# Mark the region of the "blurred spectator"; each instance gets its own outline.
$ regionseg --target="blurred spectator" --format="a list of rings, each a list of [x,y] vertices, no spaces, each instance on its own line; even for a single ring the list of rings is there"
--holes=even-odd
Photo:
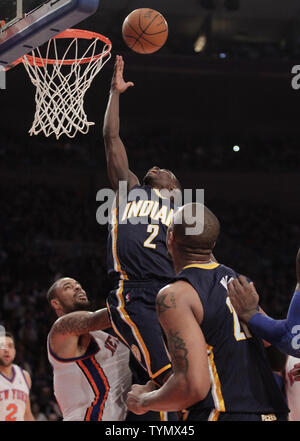
[[[34,417],[36,421],[46,421],[48,420],[45,414],[40,411],[40,408],[38,403],[37,402],[33,402],[32,405],[32,412]]]

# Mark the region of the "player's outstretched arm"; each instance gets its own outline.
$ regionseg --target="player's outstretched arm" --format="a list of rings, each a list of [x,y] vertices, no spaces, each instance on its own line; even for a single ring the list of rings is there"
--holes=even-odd
[[[255,290],[254,285],[248,283],[245,277],[241,276],[228,284],[228,291],[231,302],[241,320],[248,324],[250,330],[266,341],[272,344],[282,352],[300,358],[300,269],[300,255],[299,250],[296,259],[297,286],[289,307],[286,320],[275,320],[254,309],[258,303],[258,295]]]
[[[150,382],[143,386],[134,384],[127,397],[127,407],[136,414],[142,414],[148,411],[180,411],[205,398],[210,388],[210,383],[206,343],[202,332],[193,310],[193,303],[198,302],[197,308],[202,308],[201,302],[190,289],[191,288],[186,282],[178,282],[165,288],[158,294],[156,302],[158,318],[167,338],[168,348],[171,358],[173,372],[161,388],[156,391],[154,384]]]
[[[128,88],[133,86],[133,82],[125,82],[123,77],[124,63],[122,56],[117,55],[116,57],[109,98],[104,118],[103,133],[106,154],[108,174],[111,184],[114,190],[118,189],[119,181],[126,181],[128,184],[128,191],[135,185],[139,184],[139,180],[129,168],[128,159],[125,147],[120,137],[119,131],[120,127],[119,112],[119,97],[121,93],[125,92]]]
[[[238,278],[230,281],[227,287],[230,300],[235,310],[239,317],[244,323],[248,324],[249,320],[258,312],[258,308],[259,296],[257,292],[253,283],[247,281],[246,277],[240,275]]]
[[[56,320],[56,322],[54,323],[50,332],[50,336],[52,337],[58,334],[62,336],[79,336],[93,331],[106,329],[111,326],[110,320],[107,308],[104,308],[94,312],[82,311],[77,311],[66,314]]]
[[[93,331],[102,330],[109,328],[111,324],[107,308],[102,309],[94,312],[82,311],[77,311],[69,313],[57,319],[50,331],[49,336],[51,349],[59,356],[66,358],[70,358],[76,356],[75,352],[77,351],[78,343],[78,337],[79,337]]]

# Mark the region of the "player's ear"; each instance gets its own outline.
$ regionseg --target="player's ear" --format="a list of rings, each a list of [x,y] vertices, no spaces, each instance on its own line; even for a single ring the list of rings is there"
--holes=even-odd
[[[52,308],[56,311],[61,307],[59,300],[56,298],[52,299],[51,298],[50,304]]]

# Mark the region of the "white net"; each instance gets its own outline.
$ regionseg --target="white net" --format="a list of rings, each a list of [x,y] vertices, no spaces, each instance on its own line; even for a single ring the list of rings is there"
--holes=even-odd
[[[29,131],[30,135],[37,135],[42,132],[47,137],[53,134],[58,138],[64,134],[71,138],[75,137],[78,131],[86,135],[94,122],[88,121],[84,108],[84,97],[93,80],[111,56],[111,45],[109,41],[105,42],[96,37],[92,41],[79,38],[73,38],[67,47],[63,56],[59,57],[60,45],[67,40],[53,39],[47,43],[46,54],[43,58],[39,47],[30,54],[23,57],[23,63],[36,90],[35,98],[36,110],[32,126]],[[81,45],[85,45],[83,53],[80,57],[79,50]]]

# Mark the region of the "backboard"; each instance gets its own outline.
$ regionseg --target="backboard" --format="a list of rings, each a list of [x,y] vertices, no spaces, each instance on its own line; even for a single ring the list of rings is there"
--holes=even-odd
[[[0,9],[0,20],[4,20],[5,24],[4,29],[14,23],[23,18],[23,15],[29,13],[38,7],[43,5],[45,2],[45,0],[1,0]]]
[[[15,61],[60,33],[65,30],[72,27],[97,11],[99,4],[99,0],[0,0],[0,20],[2,20],[0,34],[0,66],[7,68],[11,67]]]

